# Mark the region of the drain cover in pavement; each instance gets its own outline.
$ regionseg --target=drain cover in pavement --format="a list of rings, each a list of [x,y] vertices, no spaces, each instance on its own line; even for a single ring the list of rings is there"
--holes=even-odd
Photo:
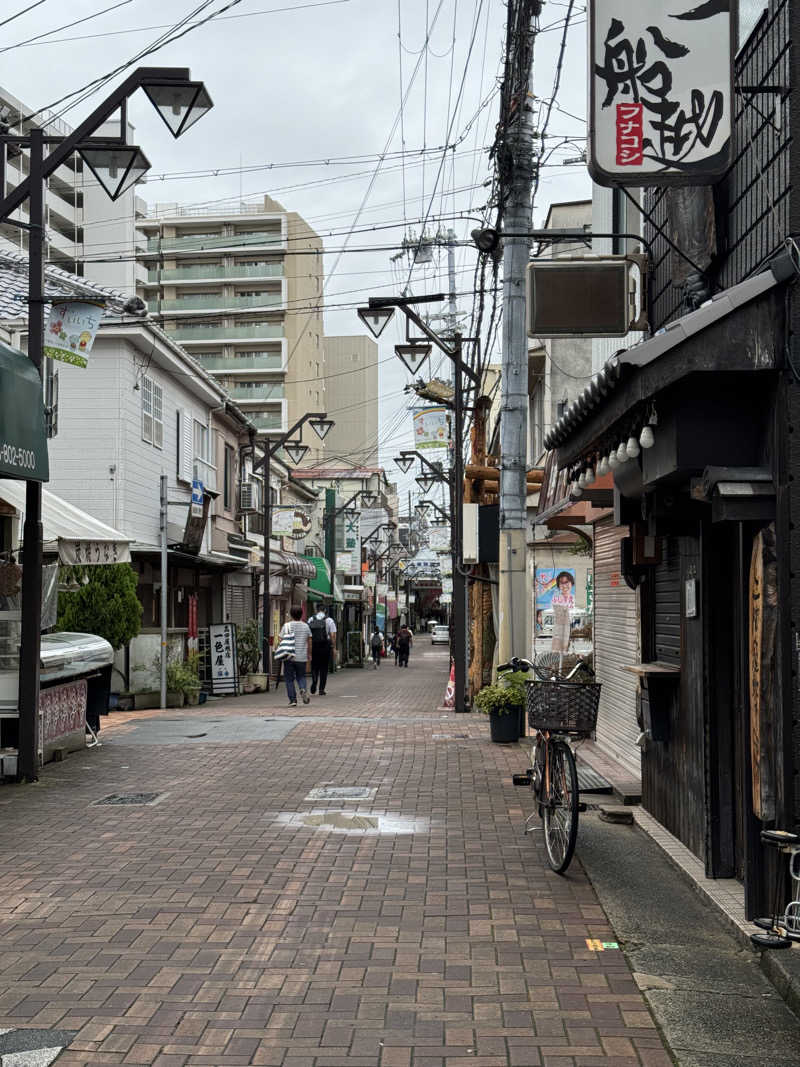
[[[74,1038],[78,1031],[35,1029],[17,1029],[0,1030],[0,1062],[6,1067],[49,1067]]]
[[[469,735],[465,733],[452,734],[441,733],[437,734],[432,734],[432,740],[469,740]]]
[[[111,794],[95,802],[95,805],[130,806],[152,806],[167,795],[157,792],[136,792],[138,793],[120,794]]]
[[[370,800],[376,795],[376,788],[352,786],[321,786],[312,789],[304,799],[308,801],[327,800]]]

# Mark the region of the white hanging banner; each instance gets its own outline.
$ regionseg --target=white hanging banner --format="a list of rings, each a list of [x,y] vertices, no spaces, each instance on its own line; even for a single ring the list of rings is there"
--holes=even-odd
[[[103,303],[83,301],[69,301],[52,305],[46,329],[43,351],[45,356],[85,368],[105,307]]]
[[[362,584],[367,589],[374,589],[376,584],[376,577],[375,572],[365,571],[362,575]]]
[[[731,161],[733,80],[736,4],[721,0],[678,0],[666,5],[663,0],[594,0],[589,6],[589,65],[590,105],[588,169],[593,179],[601,185],[653,186],[675,184],[707,185],[716,182],[728,169]]]
[[[451,531],[449,526],[431,526],[428,531],[429,541],[429,547],[435,551],[450,551],[451,547]]]
[[[447,408],[439,406],[415,410],[413,414],[414,440],[415,448],[420,449],[446,448],[448,443],[448,413]]]

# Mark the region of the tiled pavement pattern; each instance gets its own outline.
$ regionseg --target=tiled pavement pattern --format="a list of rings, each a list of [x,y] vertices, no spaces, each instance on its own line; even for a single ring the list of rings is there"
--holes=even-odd
[[[612,943],[614,934],[577,861],[564,879],[546,869],[541,841],[521,834],[526,794],[512,786],[511,775],[525,764],[518,747],[491,745],[485,718],[437,713],[446,682],[447,660],[421,646],[408,670],[342,671],[330,679],[327,697],[290,711],[300,722],[282,739],[213,743],[201,736],[204,718],[286,715],[284,692],[192,709],[119,715],[104,719],[103,746],[45,768],[38,785],[0,787],[0,1027],[56,1028],[77,1033],[55,1067],[89,1064],[309,1067],[591,1067],[664,1067],[671,1063],[621,951],[590,951],[586,938]],[[186,744],[118,744],[137,722],[161,717],[186,722]],[[303,799],[313,787],[328,783],[376,788],[373,801],[318,805]],[[156,806],[94,806],[107,793],[167,792]],[[380,816],[356,829],[330,827],[328,812]]]

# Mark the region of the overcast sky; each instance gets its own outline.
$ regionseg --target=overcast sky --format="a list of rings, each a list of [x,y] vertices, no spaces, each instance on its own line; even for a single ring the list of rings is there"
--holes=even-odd
[[[459,239],[466,239],[475,221],[445,218],[455,214],[476,214],[485,203],[490,172],[487,152],[498,116],[497,96],[507,9],[500,0],[241,0],[126,0],[114,10],[23,47],[20,42],[106,9],[121,0],[43,0],[32,11],[1,26],[2,85],[29,106],[65,108],[57,100],[127,61],[201,6],[193,21],[229,6],[230,11],[133,65],[190,66],[193,77],[204,80],[216,106],[182,139],[174,141],[142,93],[132,100],[129,115],[153,168],[141,194],[150,202],[235,204],[268,193],[305,217],[324,238],[326,250],[326,332],[357,335],[362,329],[351,306],[372,295],[398,293],[409,279],[415,293],[447,290],[447,265],[444,251],[428,266],[410,268],[406,258],[393,261],[404,235],[418,234],[427,216],[429,234],[453,226]],[[400,338],[400,323],[388,327],[380,351],[381,458],[403,487],[413,486],[413,473],[403,477],[390,461],[399,448],[411,446],[410,399],[402,391],[410,377],[392,352]],[[557,105],[548,132],[579,139],[555,153],[553,160],[577,157],[585,141],[585,13],[579,0],[574,5]],[[550,98],[567,3],[552,0],[544,5],[535,56],[536,96]],[[550,166],[544,171],[533,216],[540,225],[551,203],[591,196],[585,165]],[[469,313],[475,257],[471,249],[458,249],[456,264],[460,312]],[[121,73],[89,99],[66,111],[63,119],[74,126],[123,78]],[[35,1],[0,0],[0,23]],[[384,151],[399,153],[403,146],[417,158],[388,157],[378,169],[376,157]],[[408,94],[400,123],[401,65],[403,90]],[[346,156],[368,158],[346,165],[334,161]],[[356,251],[372,245],[394,247],[385,251]],[[457,142],[456,152],[432,151]],[[206,172],[180,179],[175,172]],[[425,54],[426,24],[433,27]],[[316,160],[302,167],[277,165]]]

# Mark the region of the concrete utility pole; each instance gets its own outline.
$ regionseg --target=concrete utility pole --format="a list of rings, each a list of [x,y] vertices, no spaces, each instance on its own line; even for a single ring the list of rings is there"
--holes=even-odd
[[[531,56],[527,78],[519,81],[527,86],[527,92],[520,93],[514,126],[509,130],[508,141],[512,148],[512,166],[509,193],[504,219],[503,344],[502,350],[501,409],[499,590],[498,654],[501,662],[507,662],[513,655],[528,655],[528,606],[531,593],[528,587],[526,568],[526,490],[528,383],[526,311],[526,273],[531,244],[529,237],[512,237],[515,233],[528,234],[532,227],[532,189],[534,176],[533,51],[532,42],[524,53]],[[533,37],[535,26],[532,14],[527,33]],[[537,11],[539,4],[532,4],[532,11]]]

